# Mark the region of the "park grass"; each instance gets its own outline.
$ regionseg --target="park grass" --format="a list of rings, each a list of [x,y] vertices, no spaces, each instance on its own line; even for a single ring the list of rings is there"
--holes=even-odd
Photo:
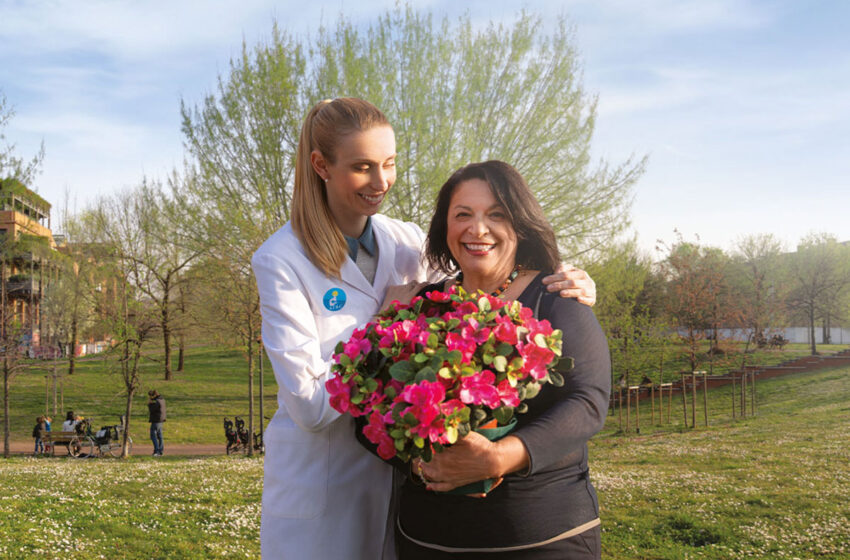
[[[197,459],[165,457],[156,460],[148,458],[86,460],[17,458],[0,462],[0,559],[170,559],[259,558],[259,524],[262,487],[262,460],[243,457],[224,457]]]
[[[598,490],[603,528],[603,558],[621,560],[656,559],[845,559],[850,557],[850,455],[850,367],[792,374],[759,382],[758,414],[734,421],[717,418],[706,428],[662,427],[652,432],[647,425],[640,433],[619,431],[614,415],[608,418],[608,427],[590,443],[591,476]],[[0,557],[13,559],[174,558],[259,558],[259,517],[263,459],[242,457],[97,459],[85,460],[16,458],[0,462]],[[724,403],[728,395],[721,387],[710,397]]]
[[[130,431],[136,441],[146,441],[148,428],[147,391],[155,388],[165,397],[167,408],[165,435],[166,443],[199,444],[219,444],[225,441],[222,423],[223,417],[243,416],[247,424],[249,410],[247,362],[244,353],[237,349],[214,347],[189,348],[183,372],[173,372],[173,379],[165,382],[160,352],[153,351],[145,355],[140,368],[141,385],[133,403]],[[78,360],[75,374],[62,379],[64,396],[58,404],[58,413],[53,416],[53,430],[59,429],[64,418],[64,410],[71,410],[85,417],[92,417],[94,427],[117,423],[124,410],[126,397],[122,379],[113,362],[105,356],[92,356]],[[31,440],[31,432],[37,416],[45,413],[45,399],[52,414],[53,410],[52,385],[47,387],[53,364],[48,361],[34,361],[31,369],[16,376],[11,386],[10,413],[12,440]],[[271,367],[266,359],[264,370],[264,416],[270,418],[277,409],[276,393],[277,388]],[[259,376],[255,359],[254,389],[255,393],[255,422],[259,422]],[[67,362],[59,361],[56,368],[60,373],[67,370]],[[173,361],[176,368],[176,352]]]
[[[161,349],[153,345],[143,359],[140,370],[141,386],[134,401],[131,422],[131,433],[138,442],[147,440],[147,391],[153,387],[166,397],[168,417],[165,427],[165,438],[168,443],[187,444],[219,444],[224,441],[222,417],[242,416],[247,422],[248,407],[247,362],[243,352],[235,348],[207,347],[188,348],[184,372],[174,372],[172,381],[163,381]],[[45,413],[45,400],[53,417],[55,430],[62,424],[65,410],[73,410],[82,416],[94,418],[94,427],[117,423],[125,405],[123,382],[112,361],[105,356],[89,356],[78,361],[76,374],[63,378],[63,398],[57,403],[58,412],[53,415],[53,393],[47,377],[53,372],[53,363],[49,361],[33,361],[31,369],[16,376],[12,382],[10,415],[12,440],[29,442],[36,417]],[[763,350],[748,356],[747,363],[769,365],[804,355],[809,352],[808,346],[793,344],[782,350]],[[269,362],[265,359],[264,416],[271,418],[277,407],[276,395],[277,387]],[[678,371],[685,365],[680,355],[665,366],[666,379],[679,379]],[[717,361],[714,373],[721,373],[741,364],[734,353],[730,359]],[[818,349],[825,353],[837,351],[847,346],[822,346]],[[255,361],[255,399],[259,398],[259,379]],[[67,370],[67,362],[58,361],[55,368],[61,373]],[[255,422],[259,422],[259,401],[255,400]],[[176,368],[176,352],[172,361]]]
[[[709,408],[717,411],[705,429],[698,414],[697,429],[660,428],[656,432],[644,426],[640,434],[620,431],[612,415],[604,432],[591,442],[592,477],[599,492],[603,525],[603,557],[622,559],[828,558],[850,559],[850,475],[850,371],[846,367],[785,376],[759,382],[757,415],[734,421],[723,419],[719,408],[730,396],[723,388],[710,392]]]

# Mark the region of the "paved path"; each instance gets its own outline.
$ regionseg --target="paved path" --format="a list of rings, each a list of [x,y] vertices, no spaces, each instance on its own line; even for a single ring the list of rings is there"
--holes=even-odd
[[[165,455],[186,456],[195,456],[226,455],[226,450],[225,445],[195,444],[169,444],[167,440],[165,442]],[[10,445],[12,453],[17,455],[30,454],[33,452],[34,444],[34,439],[28,442],[18,441],[12,441]],[[133,450],[133,455],[151,455],[153,451],[153,447],[150,441],[139,443],[134,443]],[[64,454],[64,449],[57,449],[56,456],[60,456]],[[0,449],[2,449],[2,444],[0,444]]]

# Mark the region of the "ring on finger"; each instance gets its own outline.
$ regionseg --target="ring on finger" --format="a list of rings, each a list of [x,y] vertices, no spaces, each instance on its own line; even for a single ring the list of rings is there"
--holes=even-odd
[[[430,483],[430,481],[425,475],[423,470],[422,463],[420,460],[417,465],[417,473],[421,481],[426,485]]]

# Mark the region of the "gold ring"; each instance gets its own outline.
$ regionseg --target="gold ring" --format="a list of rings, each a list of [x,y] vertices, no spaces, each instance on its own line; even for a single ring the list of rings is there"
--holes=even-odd
[[[425,477],[423,469],[421,460],[420,460],[417,465],[417,473],[420,479],[423,483],[427,485],[430,481]]]

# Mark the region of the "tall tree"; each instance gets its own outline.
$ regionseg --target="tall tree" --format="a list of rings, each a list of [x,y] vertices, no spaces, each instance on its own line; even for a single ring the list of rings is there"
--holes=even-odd
[[[8,144],[4,130],[14,115],[14,111],[4,95],[0,90],[0,179],[14,179],[26,185],[31,185],[36,175],[40,172],[44,154],[43,142],[37,153],[29,161],[15,155],[15,144]]]
[[[692,370],[696,370],[700,357],[700,342],[710,336],[711,344],[710,352],[714,353],[717,347],[719,327],[727,321],[730,309],[729,298],[730,292],[726,274],[729,258],[719,249],[701,246],[697,243],[686,242],[677,231],[677,242],[666,248],[668,253],[661,265],[661,269],[667,281],[666,307],[672,322],[680,331],[680,337],[685,344],[687,357]]]
[[[91,258],[98,263],[105,278],[110,278],[106,289],[97,294],[99,318],[104,328],[112,335],[113,344],[107,352],[109,363],[120,373],[126,398],[124,414],[125,426],[121,457],[127,457],[129,453],[128,439],[130,435],[133,400],[141,384],[139,368],[142,357],[142,349],[151,339],[159,323],[160,309],[137,284],[137,263],[126,257],[126,245],[114,243],[116,232],[128,233],[128,213],[134,209],[132,193],[126,191],[111,198],[101,198],[94,207],[81,215],[79,220],[91,234],[94,241],[89,247]]]
[[[772,234],[754,234],[741,237],[736,244],[736,251],[734,255],[734,270],[730,276],[737,293],[734,303],[740,314],[742,327],[748,332],[748,343],[752,340],[766,340],[765,329],[776,328],[782,325],[785,306],[783,284],[780,277],[780,258],[783,244]]]
[[[666,325],[661,316],[652,314],[644,291],[651,274],[651,264],[648,256],[640,254],[633,241],[611,247],[605,260],[588,266],[588,271],[596,281],[598,297],[595,312],[608,337],[612,360],[612,375],[621,376],[624,383],[633,384],[631,377],[638,373],[638,382],[659,363]]]
[[[180,224],[173,219],[176,213],[169,207],[172,203],[158,184],[145,181],[136,188],[120,193],[110,199],[104,199],[92,211],[92,219],[97,222],[102,241],[116,250],[115,256],[123,261],[129,274],[128,280],[157,308],[159,316],[158,325],[163,338],[164,352],[163,368],[165,381],[172,379],[171,360],[172,316],[180,283],[187,278],[181,274],[201,252],[197,249],[189,249],[179,238],[184,234]]]
[[[838,303],[850,284],[850,250],[838,242],[834,235],[823,233],[812,233],[801,240],[796,252],[790,255],[788,266],[791,288],[788,301],[789,306],[805,319],[809,330],[810,346],[812,355],[817,355],[815,328],[817,320],[830,317],[840,310]]]

